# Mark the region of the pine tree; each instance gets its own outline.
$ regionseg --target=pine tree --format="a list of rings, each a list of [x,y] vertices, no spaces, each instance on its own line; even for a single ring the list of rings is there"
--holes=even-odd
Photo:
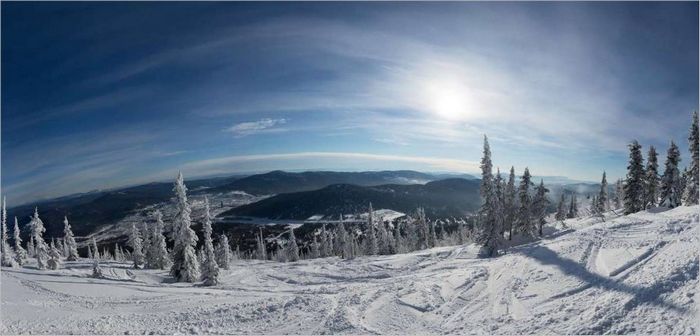
[[[173,222],[173,234],[174,238],[173,257],[173,264],[171,268],[171,274],[181,282],[196,282],[200,279],[199,264],[196,255],[195,249],[198,239],[191,227],[191,210],[186,196],[187,189],[184,183],[184,178],[181,172],[177,176],[173,191],[175,192],[177,200],[175,218]]]
[[[681,197],[681,191],[682,185],[680,179],[680,173],[678,165],[681,160],[679,150],[675,143],[671,141],[671,145],[668,151],[663,175],[661,179],[661,185],[660,196],[661,200],[660,204],[672,208],[680,205]]]
[[[48,266],[46,264],[48,260],[49,256],[48,246],[44,240],[43,237],[45,230],[43,222],[39,217],[38,212],[38,208],[35,208],[35,212],[29,224],[32,234],[33,242],[32,242],[34,253],[37,260],[37,267],[40,269],[44,269]]]
[[[286,260],[291,261],[289,262],[294,262],[299,260],[299,250],[294,233],[293,229],[294,228],[290,226],[289,231],[289,239],[288,243],[286,247]]]
[[[140,268],[144,264],[143,243],[140,232],[136,226],[133,222],[130,232],[129,237],[127,244],[132,250],[132,259],[134,268]]]
[[[647,159],[647,163],[645,173],[645,177],[644,186],[645,184],[644,203],[645,209],[657,206],[659,193],[658,188],[659,184],[657,152],[654,146],[650,146]]]
[[[15,260],[19,266],[24,265],[28,256],[26,250],[21,246],[22,241],[20,235],[20,230],[18,226],[18,222],[17,217],[14,217],[14,229],[13,227],[14,240]]]
[[[3,196],[2,212],[1,217],[1,236],[2,242],[0,246],[0,252],[2,255],[2,266],[8,267],[12,267],[16,266],[14,251],[10,247],[7,236],[7,221],[6,202]]]
[[[508,181],[505,189],[504,202],[504,207],[505,217],[504,221],[507,228],[508,233],[508,239],[511,240],[513,232],[513,227],[516,220],[517,208],[516,200],[517,196],[515,185],[515,174],[514,167],[511,167]]]
[[[171,266],[171,262],[167,248],[166,241],[163,231],[164,231],[164,226],[162,214],[158,209],[153,214],[155,217],[156,222],[155,222],[151,236],[152,243],[151,244],[151,250],[150,254],[149,267],[157,269],[166,269]]]
[[[644,209],[644,174],[643,159],[641,151],[641,145],[635,140],[629,145],[630,153],[630,160],[627,168],[628,170],[626,180],[624,187],[624,210],[625,214],[635,213]]]
[[[549,203],[546,193],[550,191],[544,186],[542,179],[540,185],[535,188],[536,193],[532,204],[533,216],[537,225],[537,232],[539,236],[543,236],[543,227],[546,222],[545,218],[547,214],[546,210]]]
[[[497,251],[501,240],[497,233],[501,232],[496,219],[497,202],[492,169],[491,153],[488,138],[484,135],[483,156],[481,162],[482,176],[480,188],[480,194],[482,201],[479,211],[479,220],[476,229],[476,237],[475,242],[485,248],[488,256],[493,256]]]
[[[557,207],[557,212],[555,215],[555,219],[559,221],[562,221],[566,219],[567,210],[566,207],[565,194],[563,190],[561,194],[560,200]]]
[[[601,214],[606,211],[609,210],[608,185],[606,177],[606,172],[604,172],[602,177],[600,190],[597,198],[597,202],[598,208],[601,213]]]
[[[367,224],[366,228],[367,244],[366,253],[369,255],[378,255],[378,245],[377,238],[373,216],[373,209],[370,201],[369,206]]]
[[[68,252],[67,259],[69,261],[74,261],[78,260],[79,256],[77,250],[77,245],[71,227],[67,218],[67,216],[64,216],[64,242],[65,248]]]
[[[529,235],[534,237],[536,232],[532,219],[532,200],[530,194],[531,176],[527,167],[526,167],[523,174],[518,191],[519,201],[520,206],[516,223],[517,223],[517,231],[522,234]]]
[[[688,167],[688,177],[686,181],[683,197],[683,205],[693,205],[699,203],[699,199],[700,187],[699,188],[700,179],[699,175],[700,173],[699,166],[700,152],[698,122],[698,113],[696,110],[693,115],[693,120],[688,138],[689,144],[689,150],[691,154],[691,161]]]
[[[202,267],[202,280],[204,285],[211,286],[218,284],[219,268],[215,258],[214,248],[211,235],[212,235],[212,217],[210,213],[210,208],[208,199],[205,195],[205,205],[203,229],[204,247],[204,259]]]

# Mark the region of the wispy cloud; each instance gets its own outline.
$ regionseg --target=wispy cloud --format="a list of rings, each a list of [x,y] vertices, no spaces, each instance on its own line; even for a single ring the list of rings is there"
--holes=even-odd
[[[232,126],[224,130],[233,134],[238,137],[242,137],[255,134],[273,132],[280,132],[286,130],[277,126],[283,125],[287,123],[287,119],[282,118],[276,119],[264,118],[257,121],[245,122],[239,123]]]

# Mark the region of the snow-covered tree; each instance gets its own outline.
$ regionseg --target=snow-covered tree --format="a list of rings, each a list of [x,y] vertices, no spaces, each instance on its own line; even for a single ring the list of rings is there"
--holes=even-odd
[[[494,200],[495,203],[494,208],[495,225],[498,229],[498,233],[501,238],[503,237],[504,228],[506,219],[505,216],[506,209],[505,198],[506,198],[504,184],[503,180],[500,173],[500,168],[497,168],[497,173],[494,182],[494,193],[495,191]]]
[[[512,238],[514,224],[516,220],[517,210],[517,206],[516,202],[517,198],[517,193],[515,185],[515,173],[513,165],[510,170],[508,181],[506,185],[504,196],[504,212],[505,217],[504,221],[506,226],[507,227],[503,229],[508,231],[508,239],[511,240]]]
[[[481,204],[479,211],[479,220],[475,229],[475,242],[483,247],[488,255],[491,256],[495,254],[501,242],[499,235],[500,229],[497,223],[497,201],[493,176],[492,169],[491,152],[487,136],[484,134],[483,153],[480,166],[482,170],[482,176],[480,188]]]
[[[660,197],[661,201],[660,204],[671,208],[681,205],[682,188],[683,188],[681,181],[680,173],[678,165],[681,160],[679,149],[672,141],[668,150],[665,165],[665,169],[661,181]]]
[[[208,199],[205,195],[205,205],[203,227],[203,234],[204,242],[203,246],[204,250],[204,259],[202,263],[202,280],[204,285],[210,286],[217,285],[219,280],[219,267],[216,260],[212,238],[212,218]]]
[[[562,191],[561,195],[560,200],[557,207],[557,211],[555,215],[555,219],[559,221],[564,221],[562,220],[566,219],[567,210],[566,206],[565,193]]]
[[[158,209],[153,214],[155,217],[156,222],[153,226],[153,231],[151,235],[150,258],[148,261],[149,267],[156,269],[167,269],[171,264],[164,234],[164,226],[162,214]]]
[[[1,236],[2,242],[0,246],[1,250],[0,250],[2,262],[2,266],[8,267],[12,267],[16,266],[15,255],[14,251],[10,247],[8,240],[7,233],[7,221],[6,202],[3,196],[2,212],[1,219]]]
[[[609,210],[608,184],[607,181],[606,176],[606,172],[603,172],[602,180],[601,181],[601,185],[599,193],[597,197],[597,203],[599,211],[602,213],[608,210]]]
[[[142,247],[144,258],[144,267],[151,267],[152,262],[151,262],[154,258],[152,255],[153,250],[152,246],[153,242],[153,238],[152,237],[153,231],[149,230],[148,226],[145,221],[141,230],[142,243]]]
[[[686,181],[683,197],[683,205],[693,205],[699,203],[700,184],[699,169],[700,151],[698,123],[698,113],[696,110],[693,115],[693,120],[688,138],[689,144],[689,150],[691,154],[691,160],[688,169],[688,177]]]
[[[374,221],[373,216],[373,209],[370,201],[367,218],[366,233],[366,255],[374,255],[378,254],[378,244]]]
[[[99,263],[98,259],[94,259],[93,262],[93,268],[92,277],[95,278],[102,278],[103,276],[102,270],[99,264]]]
[[[578,205],[575,194],[572,194],[571,200],[569,205],[569,209],[567,214],[567,218],[574,218],[578,217]]]
[[[132,259],[134,268],[140,268],[144,264],[143,243],[142,237],[140,232],[133,222],[131,228],[127,244],[132,250]]]
[[[50,245],[49,252],[49,258],[47,261],[47,266],[52,270],[56,270],[60,268],[61,263],[60,259],[61,255],[59,250],[56,247],[54,241],[52,241]]]
[[[286,260],[292,262],[298,261],[299,259],[299,250],[294,233],[293,229],[294,228],[290,226],[289,231],[289,240],[286,247]]]
[[[616,209],[620,209],[622,206],[622,201],[624,197],[624,192],[623,183],[622,179],[618,179],[616,182],[615,191],[615,196],[613,200]]]
[[[644,198],[644,203],[645,209],[657,206],[658,205],[659,187],[658,164],[657,154],[656,150],[654,146],[650,146],[647,159],[647,163],[645,173],[645,179],[644,183],[645,187]]]
[[[352,244],[350,240],[349,234],[347,233],[344,221],[343,215],[341,213],[340,218],[340,222],[336,230],[336,235],[337,244],[333,244],[338,248],[339,254],[342,258],[346,259],[350,259],[354,257],[353,253]]]
[[[121,262],[124,260],[122,251],[121,250],[120,246],[116,243],[115,242],[114,253],[114,257],[116,261]]]
[[[94,236],[91,239],[91,246],[90,248],[92,252],[91,253],[94,259],[99,259],[101,258],[97,244],[95,239]]]
[[[22,241],[20,235],[20,229],[19,229],[17,217],[14,217],[14,226],[13,230],[14,240],[14,244],[15,260],[17,264],[21,266],[25,263],[28,256],[26,250],[21,246]]]
[[[39,217],[38,208],[35,208],[35,212],[29,224],[31,231],[33,240],[32,243],[35,256],[37,260],[37,267],[40,269],[44,269],[48,266],[46,264],[48,260],[49,256],[48,246],[47,245],[43,238],[43,236],[45,229],[43,222]]]
[[[547,211],[546,211],[549,201],[546,195],[549,191],[544,185],[542,179],[540,185],[535,188],[535,195],[532,204],[533,217],[535,221],[537,229],[537,234],[541,237],[543,234],[543,227],[546,222]]]
[[[173,189],[177,197],[176,214],[173,223],[173,235],[174,239],[173,256],[173,264],[171,268],[171,274],[180,281],[185,282],[194,282],[198,281],[200,277],[199,264],[197,259],[195,250],[198,239],[191,227],[192,223],[191,216],[191,209],[187,199],[187,189],[184,183],[184,178],[181,172],[178,175]]]
[[[641,146],[635,139],[629,146],[630,151],[629,160],[626,182],[624,185],[624,210],[625,214],[635,213],[644,209],[644,178],[645,176],[643,164],[643,159],[641,151]]]
[[[312,240],[310,248],[310,258],[317,258],[321,257],[321,254],[320,249],[321,251],[320,245],[318,241],[317,236],[316,234],[312,234]],[[321,234],[319,233],[319,235],[323,235]]]
[[[526,167],[523,174],[518,191],[519,202],[520,206],[518,212],[517,222],[517,232],[528,235],[535,237],[536,231],[532,218],[532,199],[530,195],[531,176],[528,168]]]
[[[267,251],[262,231],[262,228],[259,228],[259,234],[256,240],[256,255],[257,259],[263,260],[267,260]]]
[[[226,270],[230,269],[231,260],[233,259],[233,253],[230,246],[229,241],[226,235],[222,234],[219,238],[216,247],[216,259],[218,266]]]
[[[77,249],[77,246],[71,226],[68,221],[67,216],[64,216],[64,247],[68,253],[66,257],[68,261],[76,261],[79,257]]]

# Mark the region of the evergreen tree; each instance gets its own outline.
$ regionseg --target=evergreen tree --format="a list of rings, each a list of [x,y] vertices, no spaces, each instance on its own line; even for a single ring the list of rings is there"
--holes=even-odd
[[[321,250],[319,242],[318,242],[316,234],[312,234],[312,241],[310,249],[310,258],[319,258],[321,255],[320,249]],[[323,234],[318,234],[321,235]]]
[[[94,235],[91,239],[91,247],[92,255],[95,259],[99,259],[101,258],[95,238],[94,239]]]
[[[22,247],[21,243],[22,241],[20,235],[20,230],[18,226],[18,222],[17,217],[14,217],[14,229],[13,227],[14,240],[15,260],[19,266],[24,265],[28,256],[26,250]]]
[[[680,160],[680,153],[678,148],[673,141],[667,153],[665,168],[661,181],[661,188],[660,193],[661,205],[673,208],[680,205],[682,184],[680,178],[680,172],[678,166]]]
[[[645,209],[657,206],[659,193],[658,188],[659,184],[657,152],[654,146],[650,146],[648,154],[645,175],[645,186],[644,201]]]
[[[699,168],[700,150],[698,130],[698,113],[696,110],[693,115],[693,120],[688,138],[689,144],[689,150],[691,154],[691,161],[688,167],[688,177],[686,181],[683,197],[683,205],[691,205],[698,204],[700,188],[699,186],[700,178],[699,176],[700,172]]]
[[[103,276],[102,270],[100,266],[99,265],[99,261],[96,259],[94,259],[93,262],[93,268],[92,277],[95,278],[102,278]]]
[[[370,201],[369,206],[366,232],[367,240],[366,239],[367,244],[366,253],[369,255],[378,255],[378,245],[377,238],[373,216],[373,209]]]
[[[218,284],[219,268],[215,258],[214,248],[211,235],[212,235],[212,215],[211,217],[208,198],[205,195],[205,205],[203,229],[204,247],[204,259],[202,267],[202,280],[204,285],[211,286]]]
[[[546,210],[549,203],[546,193],[550,191],[544,186],[542,179],[540,185],[535,188],[535,196],[532,203],[533,217],[535,220],[537,227],[537,232],[539,236],[543,236],[543,227],[546,222],[545,218],[547,214]]]
[[[34,238],[33,234],[30,234],[30,239],[27,245],[27,249],[28,257],[33,258],[36,256],[36,250],[34,242]]]
[[[115,260],[119,262],[123,262],[124,260],[123,254],[119,245],[115,243],[115,251],[114,256],[115,254]]]
[[[143,245],[143,241],[140,232],[136,226],[133,222],[132,225],[129,237],[127,244],[132,250],[132,259],[134,268],[140,268],[144,263]],[[93,240],[94,243],[94,237]]]
[[[512,239],[513,227],[516,220],[517,208],[516,200],[517,198],[517,194],[515,186],[515,174],[514,167],[511,167],[508,181],[505,189],[504,202],[504,207],[505,217],[504,221],[507,228],[508,233],[508,239],[511,240]]]
[[[77,250],[77,245],[70,225],[68,219],[67,221],[67,216],[64,216],[64,242],[65,248],[68,252],[67,259],[69,261],[74,261],[78,260],[79,256]]]
[[[518,191],[519,201],[520,206],[516,223],[517,223],[517,231],[523,234],[529,235],[535,237],[536,230],[532,220],[532,200],[530,194],[531,176],[528,168],[526,167],[523,175],[521,179]]]
[[[286,260],[293,262],[298,261],[299,259],[299,251],[295,236],[293,231],[293,227],[290,226],[289,231],[289,240],[286,249]]]
[[[557,211],[555,215],[555,219],[559,221],[562,221],[566,219],[567,211],[566,207],[565,194],[563,190],[561,194],[560,200],[557,207]]]
[[[571,201],[570,200],[569,210],[567,214],[567,218],[574,218],[578,217],[578,207],[577,203],[576,196],[575,194],[572,194]]]
[[[43,236],[45,229],[43,222],[39,217],[38,212],[38,208],[35,208],[35,212],[29,224],[32,233],[34,254],[37,260],[37,267],[40,269],[44,269],[47,267],[47,263],[49,256],[48,246],[47,245],[43,238]]]
[[[496,177],[494,181],[494,215],[495,219],[494,223],[500,238],[503,238],[504,227],[506,218],[505,217],[505,193],[503,180],[500,173],[500,169],[498,167]]]
[[[0,246],[0,252],[2,255],[2,265],[6,267],[12,267],[16,266],[15,256],[14,252],[10,247],[8,240],[7,233],[7,221],[6,202],[3,196],[2,212],[1,219],[1,236],[2,242]]]
[[[622,206],[622,201],[624,197],[624,192],[623,183],[622,179],[618,179],[616,182],[616,189],[614,201],[615,207],[616,209],[620,209]]]
[[[153,263],[154,256],[152,255],[153,251],[153,239],[152,235],[153,231],[149,230],[148,226],[145,221],[141,230],[142,243],[142,247],[144,258],[144,267],[150,268]]]
[[[344,220],[341,213],[339,227],[338,225],[336,236],[338,240],[339,244],[335,244],[339,247],[341,253],[340,256],[345,259],[350,259],[354,257],[353,252],[352,243],[350,240],[350,236],[347,232],[345,227]]]
[[[598,195],[597,200],[598,209],[600,210],[601,214],[606,211],[609,210],[608,185],[606,177],[606,173],[604,172],[602,177],[600,190]]]
[[[52,270],[56,270],[60,268],[60,252],[56,247],[54,241],[52,241],[50,245],[49,252],[49,258],[47,261],[47,266]]]
[[[262,232],[262,228],[259,228],[259,235],[258,235],[256,243],[257,247],[257,251],[256,255],[258,259],[265,260],[267,260],[267,253],[265,243]]]
[[[230,270],[230,263],[233,257],[233,254],[230,246],[229,241],[226,235],[222,234],[219,239],[216,248],[217,264],[222,268],[226,270]]]
[[[156,220],[151,237],[151,250],[150,254],[149,267],[157,269],[166,269],[171,266],[171,262],[167,248],[166,241],[163,231],[164,231],[164,226],[162,214],[158,209],[153,214]]]
[[[479,220],[477,224],[476,231],[475,242],[485,248],[488,255],[492,256],[496,253],[500,243],[499,233],[501,230],[498,226],[496,217],[497,205],[497,199],[492,171],[491,153],[488,138],[484,136],[483,154],[480,166],[482,170],[482,176],[480,188],[480,194],[482,202],[479,211]]]
[[[173,256],[173,263],[171,269],[171,273],[178,281],[185,282],[196,282],[200,279],[199,264],[196,255],[195,249],[198,239],[191,227],[191,209],[187,199],[187,189],[184,183],[184,178],[181,171],[177,177],[173,190],[177,197],[176,214],[173,223],[173,235],[174,239]]]
[[[641,151],[641,145],[635,140],[629,145],[630,153],[630,160],[627,169],[628,169],[627,173],[626,182],[624,186],[624,210],[625,214],[635,213],[644,209],[644,174],[643,159]]]

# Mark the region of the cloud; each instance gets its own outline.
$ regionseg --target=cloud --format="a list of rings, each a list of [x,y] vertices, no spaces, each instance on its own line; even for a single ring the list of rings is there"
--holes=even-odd
[[[257,121],[248,122],[244,122],[236,124],[224,130],[231,133],[232,133],[238,137],[243,137],[245,136],[273,131],[277,132],[284,131],[284,129],[274,127],[281,125],[286,124],[287,120],[283,118],[278,119],[264,118]]]

